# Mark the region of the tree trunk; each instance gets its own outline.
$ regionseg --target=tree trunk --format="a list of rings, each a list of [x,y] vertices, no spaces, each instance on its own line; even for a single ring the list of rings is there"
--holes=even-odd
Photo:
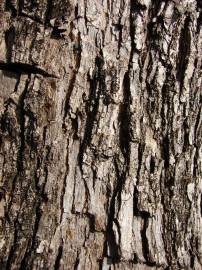
[[[0,270],[76,269],[85,270],[134,269],[140,270],[159,269],[202,269],[202,262],[201,141],[201,80],[200,76],[202,40],[201,19],[201,0],[108,0],[23,0],[1,0],[0,7],[0,185]]]

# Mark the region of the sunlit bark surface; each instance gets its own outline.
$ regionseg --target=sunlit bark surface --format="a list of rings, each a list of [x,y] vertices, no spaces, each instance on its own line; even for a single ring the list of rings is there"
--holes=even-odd
[[[149,270],[202,269],[202,252],[201,149],[201,61],[202,55],[201,0],[169,0],[163,1],[153,0],[0,0],[0,7],[0,270],[131,270]]]

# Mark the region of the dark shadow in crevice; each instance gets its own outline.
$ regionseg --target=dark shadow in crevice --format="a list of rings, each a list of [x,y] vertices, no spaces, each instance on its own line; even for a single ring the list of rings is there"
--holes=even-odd
[[[57,78],[57,76],[50,74],[42,69],[37,67],[33,65],[22,63],[10,63],[0,62],[0,69],[5,71],[17,73],[22,74],[22,73],[29,74],[38,74],[43,76],[44,77],[48,77]]]
[[[6,58],[8,63],[10,63],[12,58],[12,52],[15,39],[15,29],[12,25],[5,33],[5,37],[6,49]]]
[[[55,261],[54,270],[59,270],[60,268],[60,264],[63,253],[63,247],[61,244],[58,249],[58,253]]]

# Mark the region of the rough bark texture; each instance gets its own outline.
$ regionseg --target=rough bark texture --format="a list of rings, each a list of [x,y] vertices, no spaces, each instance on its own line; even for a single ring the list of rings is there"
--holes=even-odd
[[[0,270],[71,269],[122,269],[148,270],[153,269],[202,269],[201,138],[201,80],[200,76],[202,40],[201,19],[201,0],[101,0],[0,0],[0,7],[0,204]]]

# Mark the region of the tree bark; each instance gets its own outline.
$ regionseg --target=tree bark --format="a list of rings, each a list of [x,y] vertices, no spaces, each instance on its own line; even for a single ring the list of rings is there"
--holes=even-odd
[[[201,0],[167,0],[163,1],[151,0],[40,0],[1,0],[0,5],[0,188],[0,270],[71,269],[101,270],[130,269],[145,270],[154,269],[202,269],[202,251],[201,146],[201,57],[202,41],[201,18]]]

